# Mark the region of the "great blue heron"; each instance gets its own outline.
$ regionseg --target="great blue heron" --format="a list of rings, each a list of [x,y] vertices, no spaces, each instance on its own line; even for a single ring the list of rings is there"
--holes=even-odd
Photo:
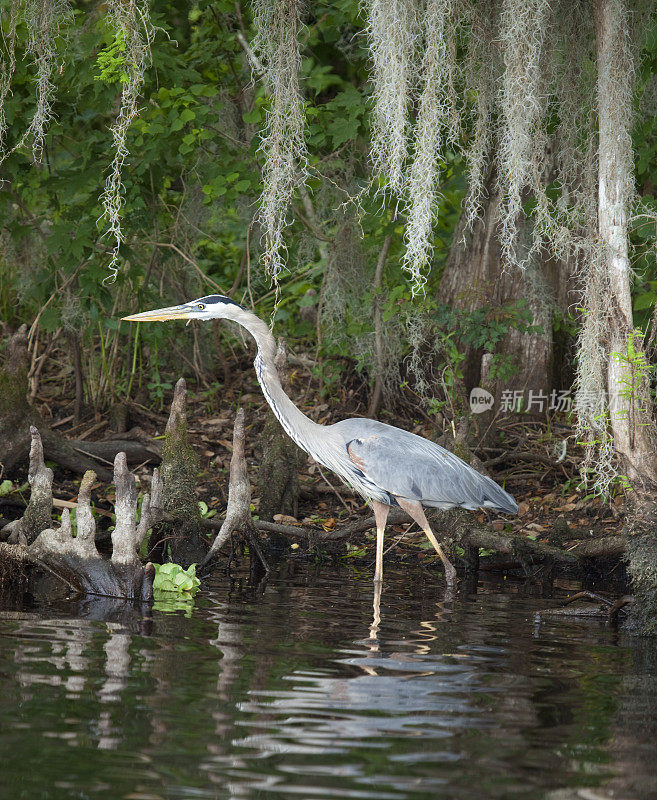
[[[424,512],[425,507],[448,509],[458,506],[470,510],[481,508],[517,514],[515,499],[488,477],[482,475],[451,452],[422,437],[378,421],[364,418],[351,418],[326,426],[315,423],[298,409],[283,390],[274,361],[276,349],[275,341],[267,325],[254,314],[224,295],[209,295],[180,305],[127,316],[123,320],[145,322],[149,321],[226,319],[236,322],[245,328],[255,339],[257,350],[254,366],[264,395],[272,410],[291,439],[318,462],[334,472],[372,504],[377,528],[375,582],[380,586],[383,573],[383,541],[387,517],[391,506],[399,506],[421,527],[442,561],[448,583],[454,584],[455,570],[432,531]]]

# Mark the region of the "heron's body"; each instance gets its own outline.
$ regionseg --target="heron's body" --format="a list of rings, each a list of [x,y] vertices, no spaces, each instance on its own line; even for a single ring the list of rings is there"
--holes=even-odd
[[[366,418],[351,418],[326,426],[318,425],[300,411],[283,390],[274,362],[275,341],[267,325],[255,315],[224,296],[212,295],[178,306],[135,315],[125,318],[136,321],[156,321],[172,319],[204,319],[223,318],[237,322],[252,334],[258,347],[254,367],[265,397],[287,434],[304,450],[373,504],[377,525],[377,552],[375,580],[380,581],[382,577],[383,535],[389,508],[394,505],[402,507],[423,529],[443,561],[448,579],[454,581],[454,570],[429,527],[423,507],[446,509],[457,507],[468,509],[486,508],[516,514],[517,508],[514,498],[489,478],[482,475],[449,451],[426,439],[399,428]]]
[[[513,513],[517,513],[517,506],[512,497],[489,478],[480,474],[448,450],[418,435],[374,420],[355,418],[342,421],[329,427],[339,435],[358,473],[362,473],[366,485],[362,489],[358,484],[359,474],[352,484],[363,496],[394,506],[400,497],[410,501],[418,501],[425,507],[444,509],[459,507],[470,510],[486,508]]]

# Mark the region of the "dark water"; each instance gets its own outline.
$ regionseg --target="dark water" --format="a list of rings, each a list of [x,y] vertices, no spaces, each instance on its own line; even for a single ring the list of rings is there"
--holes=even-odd
[[[598,624],[558,620],[536,625],[533,612],[555,601],[522,598],[513,587],[480,586],[478,592],[443,603],[439,588],[421,573],[387,571],[377,639],[373,639],[370,578],[328,569],[318,575],[308,572],[270,582],[261,595],[237,589],[219,578],[197,601],[191,614],[154,611],[151,623],[133,609],[90,601],[0,613],[0,798],[98,798],[140,800],[192,798],[550,798],[657,798],[657,655],[654,643],[636,640]]]

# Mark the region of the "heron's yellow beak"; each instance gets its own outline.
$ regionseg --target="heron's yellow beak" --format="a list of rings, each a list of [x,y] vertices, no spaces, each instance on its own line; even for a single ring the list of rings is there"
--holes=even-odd
[[[183,305],[148,311],[124,317],[122,321],[150,322],[155,321],[165,321],[183,319],[190,319],[189,308]]]

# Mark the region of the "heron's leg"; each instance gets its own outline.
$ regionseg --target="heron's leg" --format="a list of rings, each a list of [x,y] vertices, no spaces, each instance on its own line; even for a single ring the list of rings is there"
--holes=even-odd
[[[376,559],[374,579],[374,583],[381,583],[383,578],[383,555],[384,533],[390,506],[373,500],[372,502],[377,530],[376,553]]]
[[[381,621],[380,607],[382,587],[382,583],[380,581],[374,583],[373,608],[373,617],[372,624],[370,627],[370,639],[376,642],[378,637],[378,632]],[[373,651],[378,651],[378,644],[369,648]]]
[[[446,580],[449,585],[454,585],[456,578],[456,570],[445,554],[440,544],[432,531],[427,519],[423,508],[420,502],[395,497],[400,506],[422,529],[428,538],[441,560],[445,571]]]

